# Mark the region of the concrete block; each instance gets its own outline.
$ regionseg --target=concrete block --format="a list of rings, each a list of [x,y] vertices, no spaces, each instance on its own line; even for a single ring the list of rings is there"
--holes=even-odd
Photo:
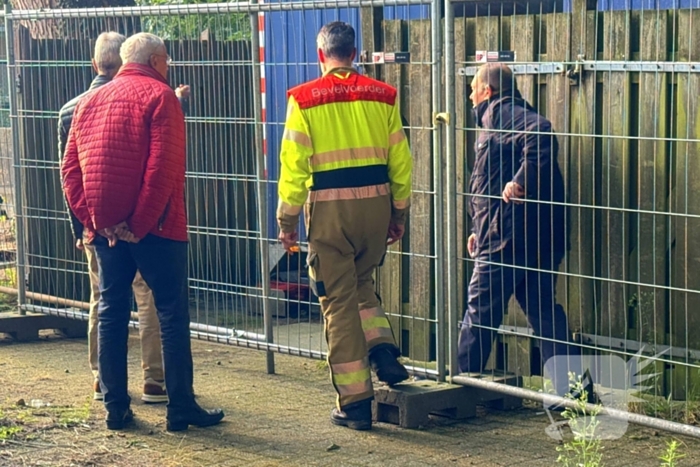
[[[404,428],[416,428],[427,423],[431,415],[446,417],[453,419],[464,419],[476,416],[476,405],[474,401],[474,390],[466,387],[430,381],[419,381],[400,384],[393,387],[381,386],[375,388],[375,398],[373,402],[373,420],[377,422],[384,422],[398,425]]]
[[[87,336],[87,322],[85,321],[42,314],[34,313],[28,313],[24,316],[17,313],[2,313],[0,316],[0,333],[9,334],[14,340],[22,342],[30,341],[39,339],[39,330],[51,329],[56,331],[66,337],[75,338],[83,338]]]

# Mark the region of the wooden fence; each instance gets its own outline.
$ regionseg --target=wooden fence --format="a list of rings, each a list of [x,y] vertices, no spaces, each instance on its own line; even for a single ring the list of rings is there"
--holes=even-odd
[[[625,339],[645,343],[649,352],[664,344],[688,350],[700,350],[700,294],[700,223],[696,217],[700,212],[700,73],[601,71],[582,71],[578,80],[571,80],[563,73],[521,75],[516,78],[524,97],[552,122],[560,143],[559,163],[564,173],[569,206],[567,213],[571,245],[558,284],[558,298],[567,310],[571,331],[585,336],[585,344],[629,350]],[[456,68],[474,64],[476,50],[516,50],[518,62],[567,62],[572,70],[577,60],[700,62],[700,11],[682,10],[597,12],[583,8],[572,13],[493,15],[455,18]],[[430,62],[431,20],[382,20],[380,9],[362,9],[364,50],[410,51],[412,64],[368,66],[367,71],[399,88],[402,111],[412,129],[409,135],[416,168],[415,190],[433,190],[432,119],[430,65],[420,64]],[[388,267],[378,277],[385,308],[404,317],[393,320],[403,339],[411,343],[411,354],[419,360],[433,340],[429,326],[414,322],[413,317],[435,318],[434,263],[427,258],[393,254],[387,258]],[[472,266],[464,254],[469,225],[464,195],[474,160],[475,129],[469,98],[471,76],[456,75],[458,212],[460,304],[465,307],[465,293]],[[433,195],[414,193],[411,219],[406,240],[392,251],[422,255],[435,251]],[[512,371],[528,375],[542,365],[528,337],[503,338],[506,350],[496,357]],[[663,390],[683,398],[700,389],[700,371],[671,363],[664,367]],[[523,314],[512,300],[504,325],[528,326]],[[676,359],[681,363],[698,363],[697,353]]]
[[[234,286],[258,286],[260,278],[257,244],[253,239],[258,228],[256,204],[252,69],[249,42],[218,41],[211,39],[200,41],[180,41],[166,44],[171,54],[184,65],[171,67],[169,79],[173,85],[189,84],[192,90],[188,112],[187,195],[190,230],[190,277],[192,286],[227,292],[242,291]],[[58,167],[57,111],[68,101],[88,88],[95,74],[88,63],[92,55],[95,39],[34,39],[25,27],[18,27],[16,54],[20,90],[18,103],[23,175],[21,183],[25,199],[29,269],[29,291],[86,301],[89,297],[89,284],[86,275],[75,273],[85,271],[83,252],[75,250],[65,211]]]

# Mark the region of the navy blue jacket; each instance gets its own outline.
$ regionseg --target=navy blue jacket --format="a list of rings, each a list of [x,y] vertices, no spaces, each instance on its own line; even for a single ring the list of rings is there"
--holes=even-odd
[[[511,242],[515,249],[516,256],[527,255],[527,262],[531,264],[534,259],[546,259],[558,262],[562,259],[567,247],[566,243],[565,210],[565,198],[563,178],[557,162],[558,143],[550,122],[539,114],[521,96],[517,90],[506,96],[495,96],[474,108],[477,125],[481,127],[475,146],[476,158],[469,186],[469,210],[473,223],[473,232],[477,238],[477,251],[480,255],[500,252]],[[515,181],[524,188],[526,201],[522,204],[506,203],[501,198],[507,182]]]

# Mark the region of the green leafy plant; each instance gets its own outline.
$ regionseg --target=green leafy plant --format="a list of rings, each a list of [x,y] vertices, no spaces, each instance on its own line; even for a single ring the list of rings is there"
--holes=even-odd
[[[680,445],[676,439],[671,441],[667,441],[667,447],[665,453],[659,458],[662,462],[660,467],[676,467],[679,460],[686,456],[678,452],[678,451]]]
[[[578,399],[568,395],[566,396],[576,402],[575,408],[566,408],[562,414],[567,421],[572,433],[572,438],[557,447],[558,456],[557,463],[567,467],[603,467],[603,447],[601,441],[595,434],[599,423],[597,416],[600,411],[599,405],[591,413],[586,413],[587,400],[588,396],[580,378],[576,379],[572,373],[569,378],[575,393],[579,394]]]

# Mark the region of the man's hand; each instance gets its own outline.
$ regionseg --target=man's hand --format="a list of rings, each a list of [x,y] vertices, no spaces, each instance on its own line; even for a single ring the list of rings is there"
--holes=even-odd
[[[175,92],[177,97],[180,98],[188,98],[190,95],[190,86],[188,85],[180,85],[176,88]]]
[[[471,258],[474,258],[476,254],[477,243],[477,239],[476,234],[472,233],[469,237],[467,246],[468,252]]]
[[[387,238],[387,245],[392,245],[400,240],[403,236],[405,232],[405,225],[394,223],[390,223]]]
[[[141,240],[133,235],[125,221],[115,226],[116,235],[119,239],[131,243],[137,243]]]
[[[298,238],[298,234],[296,231],[288,233],[281,231],[278,237],[286,251],[289,253],[293,252],[293,251],[297,245]]]
[[[515,204],[519,204],[523,203],[523,199],[525,195],[524,188],[518,184],[514,182],[508,182],[505,187],[502,196],[504,202],[509,203],[512,199]]]
[[[114,247],[119,240],[125,241],[131,243],[137,243],[141,240],[134,236],[130,230],[126,222],[122,222],[114,226],[100,230],[98,234],[108,239],[109,245],[110,247]]]
[[[84,250],[84,246],[83,241],[82,239],[77,239],[75,245],[77,249],[82,251]]]

